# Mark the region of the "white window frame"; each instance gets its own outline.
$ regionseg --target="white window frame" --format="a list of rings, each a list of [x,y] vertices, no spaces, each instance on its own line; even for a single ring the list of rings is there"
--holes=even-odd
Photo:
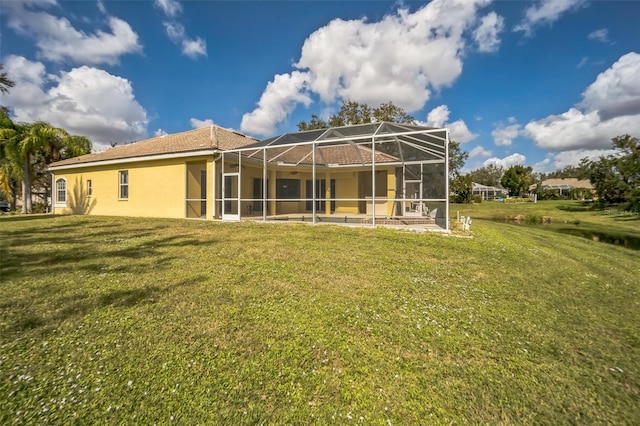
[[[67,182],[66,178],[62,177],[60,177],[55,179],[55,205],[58,207],[66,207],[67,203]],[[64,190],[64,199],[60,201],[60,196],[61,188],[60,190],[59,186],[61,183],[65,186],[62,190],[63,192]]]
[[[118,199],[121,200],[128,200],[129,198],[129,175],[128,170],[120,170],[118,173]],[[126,195],[124,198],[122,192],[123,188],[126,188]],[[126,182],[123,182],[122,176],[126,176]]]

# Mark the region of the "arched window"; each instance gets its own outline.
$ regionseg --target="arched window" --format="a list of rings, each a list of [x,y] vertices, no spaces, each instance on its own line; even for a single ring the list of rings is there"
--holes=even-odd
[[[66,203],[66,194],[67,196],[66,189],[66,180],[63,178],[61,178],[56,180],[56,202],[59,203]]]

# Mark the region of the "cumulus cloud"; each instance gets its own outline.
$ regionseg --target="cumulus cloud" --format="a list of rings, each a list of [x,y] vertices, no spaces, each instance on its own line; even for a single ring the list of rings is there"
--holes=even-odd
[[[491,133],[493,138],[496,145],[509,146],[512,144],[513,139],[519,136],[520,132],[521,125],[515,122],[515,118],[510,117],[508,121],[515,124],[507,125],[499,121],[496,127]]]
[[[56,62],[62,62],[67,61],[93,65],[105,63],[111,65],[117,64],[121,55],[142,52],[142,47],[139,42],[137,33],[133,31],[127,22],[115,17],[107,17],[106,26],[108,30],[98,30],[94,33],[86,33],[75,28],[67,18],[54,16],[41,8],[56,5],[54,0],[44,2],[3,2],[3,7],[8,17],[8,26],[13,29],[16,33],[35,38],[39,57]]]
[[[524,165],[526,158],[523,154],[515,153],[503,158],[493,157],[488,159],[484,161],[483,166],[495,165],[507,169],[515,165]]]
[[[598,149],[596,150],[580,149],[554,153],[549,153],[545,159],[537,163],[532,166],[533,170],[537,172],[550,172],[562,169],[567,166],[577,166],[583,158],[587,158],[590,160],[596,160],[603,156],[613,155],[616,151],[612,149]]]
[[[202,120],[195,118],[191,118],[190,120],[190,124],[193,129],[201,128],[204,127],[208,127],[214,125],[214,121],[212,119],[208,119]]]
[[[12,108],[17,121],[46,121],[55,126],[61,127],[73,134],[88,136],[94,143],[94,149],[106,148],[111,141],[126,142],[146,137],[148,120],[146,112],[134,97],[132,85],[128,80],[89,66],[83,66],[55,75],[47,74],[43,63],[28,60],[23,57],[11,55],[3,59],[7,71],[16,84],[4,98],[7,105]]]
[[[240,127],[241,131],[253,134],[260,134],[265,135],[274,133],[276,129],[276,123],[283,121],[295,108],[297,104],[301,103],[307,106],[311,103],[311,99],[309,95],[302,90],[307,82],[307,74],[295,71],[290,74],[286,74],[276,75],[273,81],[269,82],[258,103],[258,107],[253,112],[243,115]]]
[[[199,36],[194,39],[188,39],[182,40],[182,50],[183,54],[184,54],[192,59],[195,59],[199,56],[207,56],[207,52],[206,41],[200,38]]]
[[[477,10],[487,4],[488,0],[435,0],[411,13],[404,7],[376,22],[369,22],[365,19],[349,20],[336,19],[311,34],[304,42],[300,58],[293,66],[297,69],[291,73],[277,75],[268,85],[255,110],[244,115],[242,132],[272,132],[278,122],[282,121],[300,103],[305,103],[315,94],[327,105],[342,99],[366,103],[373,106],[390,101],[410,112],[420,109],[431,96],[431,92],[452,85],[461,73],[468,34],[478,22]],[[486,47],[497,41],[492,38],[489,17],[478,37]],[[289,83],[290,96],[273,96],[274,85],[283,93],[283,80]]]
[[[167,17],[174,17],[182,12],[182,8],[181,4],[177,1],[171,0],[156,0],[154,4],[162,10]]]
[[[599,75],[594,82],[584,91],[582,100],[578,105],[561,114],[549,116],[540,120],[529,122],[524,129],[524,135],[534,140],[538,146],[553,151],[563,151],[583,149],[605,149],[609,147],[613,137],[623,134],[640,134],[640,88],[637,82],[637,77],[640,73],[640,54],[632,52],[623,56],[608,69]]]
[[[155,137],[168,135],[168,132],[160,128],[154,132],[154,135]]]
[[[177,17],[182,11],[182,6],[177,0],[155,0],[155,4],[164,14],[167,20],[163,22],[168,38],[174,43],[180,46],[183,54],[192,59],[196,59],[200,56],[207,56],[207,49],[206,40],[199,37],[191,38],[187,35],[184,26],[177,21]]]
[[[609,36],[608,29],[604,28],[593,31],[588,36],[589,41],[590,40],[597,41],[604,43],[608,43],[609,41],[608,34]]]
[[[580,105],[590,111],[597,110],[602,121],[615,117],[634,115],[640,114],[640,86],[639,82],[640,70],[640,54],[632,52],[623,56],[608,69],[598,75],[595,82],[588,87],[583,94],[583,99]]]
[[[541,0],[536,4],[531,6],[526,10],[524,19],[514,28],[514,31],[522,31],[528,36],[532,36],[534,32],[535,27],[546,24],[550,25],[567,12],[575,10],[585,4],[587,0]]]
[[[426,123],[418,123],[434,127],[445,127],[450,129],[450,139],[451,139],[462,144],[477,138],[478,134],[472,133],[468,128],[465,122],[461,119],[453,122],[449,122],[450,111],[446,105],[441,105],[431,110],[428,114]]]
[[[474,32],[473,36],[478,46],[478,50],[482,52],[494,52],[498,50],[500,43],[499,34],[504,30],[504,18],[498,15],[494,12],[491,12],[483,17],[480,24]]]
[[[469,152],[469,157],[470,159],[474,158],[483,157],[489,157],[492,155],[492,151],[487,150],[483,147],[479,145],[475,147]]]

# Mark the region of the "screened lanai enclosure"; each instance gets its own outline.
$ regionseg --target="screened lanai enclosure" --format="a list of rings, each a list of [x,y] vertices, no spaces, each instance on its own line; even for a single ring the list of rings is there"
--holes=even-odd
[[[217,209],[223,220],[301,221],[315,223],[336,223],[372,226],[376,225],[448,229],[448,129],[383,122],[286,134],[221,153]]]

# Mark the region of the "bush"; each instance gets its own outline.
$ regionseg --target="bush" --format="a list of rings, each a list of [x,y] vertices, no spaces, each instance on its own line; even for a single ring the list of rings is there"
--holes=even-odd
[[[476,194],[472,195],[472,202],[475,203],[480,203],[484,200],[483,199],[481,194]]]
[[[508,198],[503,201],[506,203],[519,203],[532,202],[534,201],[530,198],[526,197],[522,198]]]

